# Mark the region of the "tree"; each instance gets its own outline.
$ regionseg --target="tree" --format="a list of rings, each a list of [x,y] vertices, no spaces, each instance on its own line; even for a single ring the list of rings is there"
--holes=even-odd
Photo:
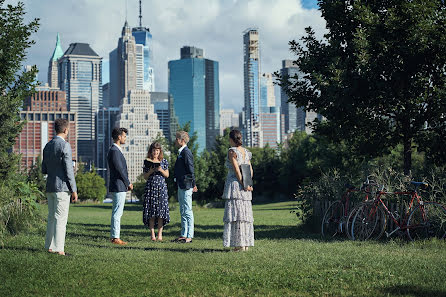
[[[102,202],[107,192],[105,185],[105,181],[102,177],[98,175],[93,165],[91,171],[84,172],[84,167],[80,161],[79,164],[79,168],[75,178],[77,187],[78,194],[79,200],[90,200]]]
[[[36,161],[31,167],[28,173],[28,182],[34,183],[37,187],[40,192],[45,193],[46,185],[46,181],[44,176],[42,172],[42,160],[40,155],[39,155]]]
[[[315,132],[326,136],[334,142],[345,141],[356,155],[369,158],[387,153],[400,142],[403,146],[404,173],[408,174],[411,168],[413,144],[427,150],[432,147],[424,141],[445,134],[446,92],[446,6],[445,1],[408,0],[378,1],[364,0],[360,1],[320,0],[319,5],[328,30],[323,41],[316,39],[314,31],[310,28],[306,29],[306,36],[302,37],[302,45],[294,40],[290,42],[291,49],[297,56],[295,63],[304,75],[302,79],[282,77],[281,85],[287,93],[291,102],[322,114],[328,121],[314,123]],[[444,136],[440,143],[446,143]]]
[[[29,72],[21,71],[22,64],[26,57],[26,51],[35,42],[30,39],[31,34],[37,32],[39,25],[39,20],[35,19],[28,23],[24,23],[25,10],[24,5],[21,1],[16,5],[4,5],[6,0],[0,0],[0,90],[0,135],[2,135],[2,140],[0,143],[0,181],[16,173],[19,156],[10,152],[15,141],[23,126],[19,116],[19,108],[22,107],[24,99],[33,94],[36,83],[35,78],[37,71],[35,66]]]

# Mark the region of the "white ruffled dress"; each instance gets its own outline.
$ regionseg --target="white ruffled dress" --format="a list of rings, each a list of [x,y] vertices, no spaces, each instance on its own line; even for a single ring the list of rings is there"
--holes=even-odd
[[[243,187],[238,181],[232,165],[227,158],[225,165],[228,169],[228,174],[226,180],[222,198],[226,199],[224,215],[223,219],[224,223],[223,242],[224,247],[254,246],[254,234],[252,204],[252,192],[248,191],[244,191]],[[245,158],[242,154],[236,147],[231,147],[228,151],[234,151],[237,155],[237,161],[239,165],[244,164],[248,164],[252,157],[252,153],[245,149]]]

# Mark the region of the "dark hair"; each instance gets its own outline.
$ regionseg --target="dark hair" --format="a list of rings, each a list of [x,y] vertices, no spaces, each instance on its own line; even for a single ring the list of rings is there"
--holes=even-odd
[[[125,128],[119,128],[115,127],[112,131],[112,137],[114,141],[118,140],[118,137],[124,133],[128,134],[128,130]]]
[[[234,142],[235,143],[237,147],[242,145],[243,144],[242,137],[242,133],[238,130],[234,129],[230,131],[229,136]]]
[[[58,134],[63,133],[66,128],[68,128],[69,124],[69,121],[67,119],[61,118],[59,118],[55,120],[55,128],[56,134]]]
[[[153,160],[153,151],[156,149],[160,149],[160,153],[158,158],[160,162],[161,161],[163,160],[163,152],[162,147],[159,142],[155,142],[151,144],[148,151],[147,158],[149,158]]]

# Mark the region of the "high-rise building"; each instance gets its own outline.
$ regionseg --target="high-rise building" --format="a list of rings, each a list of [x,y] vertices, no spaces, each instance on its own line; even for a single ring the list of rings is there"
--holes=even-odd
[[[142,22],[142,1],[140,0],[139,3],[139,27],[132,28],[132,35],[134,36],[137,46],[137,72],[138,74],[137,89],[142,89],[151,92],[155,92],[155,76],[153,66],[154,65],[153,58],[152,35],[149,28],[143,27]]]
[[[55,48],[49,62],[48,73],[48,84],[50,88],[59,88],[58,77],[58,59],[62,57],[64,53],[63,52],[61,45],[59,33],[57,33],[56,44]]]
[[[77,161],[77,114],[74,112],[67,111],[65,92],[58,90],[50,90],[46,91],[38,91],[31,96],[25,99],[24,110],[20,112],[21,120],[27,121],[17,138],[13,148],[14,152],[21,154],[21,169],[24,171],[28,170],[36,161],[39,155],[43,157],[43,150],[45,146],[55,135],[54,121],[58,118],[64,118],[69,120],[69,132],[67,140],[70,144],[72,151],[73,161]]]
[[[85,43],[72,43],[62,57],[58,60],[59,80],[59,88],[67,93],[67,104],[70,111],[77,112],[78,128],[78,157],[85,163],[90,164],[94,161],[95,135],[95,124],[96,112],[102,104],[101,57],[99,57],[89,45]]]
[[[223,133],[226,128],[237,129],[239,128],[239,114],[235,113],[233,109],[225,109],[220,111],[220,128],[221,134],[219,135],[223,135]]]
[[[119,107],[123,98],[127,97],[129,90],[133,90],[137,89],[137,57],[135,37],[132,35],[132,31],[126,20],[121,32],[121,36],[118,41],[118,47],[109,54],[110,66],[110,107]]]
[[[281,114],[284,114],[285,118],[285,133],[289,133],[293,132],[297,129],[297,125],[301,125],[304,121],[305,114],[302,115],[303,109],[298,110],[298,109],[294,103],[288,102],[288,95],[281,88]],[[292,60],[282,60],[281,76],[291,78],[299,74],[299,70],[297,66],[294,65]]]
[[[116,127],[123,127],[128,129],[126,144],[123,147],[123,153],[127,163],[130,182],[135,182],[138,176],[142,174],[142,170],[143,162],[147,155],[148,149],[151,143],[164,132],[160,128],[160,124],[151,101],[149,92],[144,90],[130,90],[127,97],[123,98],[120,108],[120,113],[116,122]]]
[[[181,60],[169,61],[168,66],[169,71],[168,84],[169,95],[172,97],[175,113],[178,123],[182,126],[189,122],[191,126],[191,133],[197,132],[197,142],[199,146],[199,151],[206,149],[211,149],[215,143],[215,137],[219,134],[220,118],[219,85],[219,69],[218,62],[204,58],[203,50],[198,48],[186,46],[181,49]]]
[[[113,142],[111,134],[114,127],[116,127],[116,122],[120,113],[120,109],[116,107],[103,107],[98,110],[96,121],[96,136],[95,163],[96,169],[99,175],[105,179],[108,189],[108,184],[109,180],[107,162],[107,156],[109,149]]]
[[[293,102],[287,102],[289,98],[286,93],[281,88],[281,112],[284,116],[284,120],[285,134],[293,133],[295,131],[304,131],[308,134],[312,133],[311,127],[308,127],[308,123],[312,122],[316,119],[322,120],[322,116],[312,111],[306,111],[304,107],[297,107]],[[288,77],[292,80],[295,75],[299,76],[300,73],[298,67],[294,65],[292,60],[283,60],[282,63],[281,75],[284,77]]]
[[[160,129],[162,129],[164,137],[167,139],[170,139],[170,119],[169,102],[168,93],[166,92],[150,92],[150,97],[151,101],[154,106],[154,109],[160,123]]]
[[[260,103],[261,107],[260,108],[262,113],[269,113],[271,107],[275,107],[276,105],[276,100],[274,91],[273,76],[271,73],[263,73],[261,77],[260,84],[260,99],[261,97]]]
[[[277,143],[281,143],[281,122],[280,111],[275,107],[270,107],[269,112],[265,113],[261,113],[262,129],[262,139],[263,141],[262,146],[269,145],[270,147],[277,148]]]
[[[106,83],[102,85],[102,106],[99,108],[104,107],[109,107],[110,105],[110,83]]]
[[[257,29],[248,29],[243,32],[244,69],[244,104],[245,120],[243,130],[244,142],[246,146],[255,147],[259,147],[263,144],[261,131],[260,110],[260,61],[259,38],[259,33]]]

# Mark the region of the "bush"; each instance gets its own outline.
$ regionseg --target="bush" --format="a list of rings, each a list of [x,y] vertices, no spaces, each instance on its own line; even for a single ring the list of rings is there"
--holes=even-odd
[[[10,234],[14,235],[27,228],[33,225],[33,223],[42,218],[41,217],[38,211],[39,204],[36,202],[43,198],[43,193],[39,191],[37,185],[25,181],[23,176],[15,175],[11,179],[0,181],[0,191],[1,195],[0,202],[0,242],[2,242],[6,235]]]
[[[87,172],[83,172],[83,166],[80,166],[75,178],[78,191],[78,198],[81,200],[90,200],[95,201],[102,202],[107,192],[105,185],[105,181],[102,177],[98,175],[94,167],[93,167],[91,171]]]

